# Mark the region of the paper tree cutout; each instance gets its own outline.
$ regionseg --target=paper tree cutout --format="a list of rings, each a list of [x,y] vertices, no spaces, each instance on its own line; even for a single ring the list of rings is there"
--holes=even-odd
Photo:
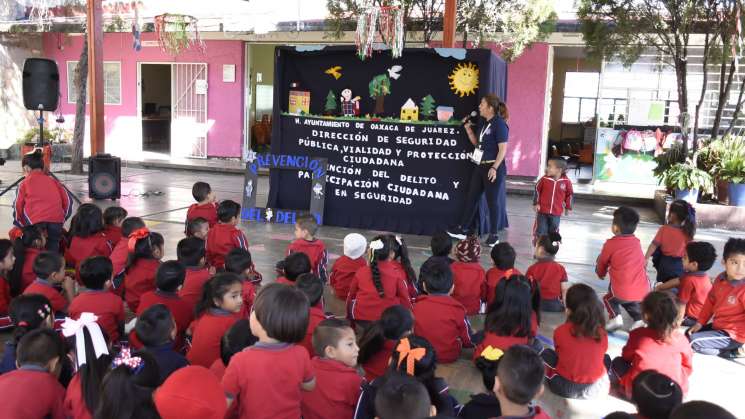
[[[435,100],[430,94],[421,99],[420,106],[420,113],[423,117],[427,119],[431,119],[435,113]]]
[[[451,90],[457,95],[461,97],[475,94],[477,87],[478,89],[479,75],[479,69],[471,62],[465,64],[459,63],[455,68],[449,77]]]
[[[375,107],[373,113],[377,115],[382,115],[384,112],[384,96],[390,94],[391,90],[390,77],[386,74],[381,74],[374,77],[369,84],[369,96],[375,99]]]
[[[327,95],[324,110],[326,115],[333,115],[336,113],[337,105],[336,97],[333,91],[331,90],[330,90]]]
[[[402,121],[405,120],[417,121],[418,119],[419,108],[418,108],[410,97],[401,108],[400,118]]]

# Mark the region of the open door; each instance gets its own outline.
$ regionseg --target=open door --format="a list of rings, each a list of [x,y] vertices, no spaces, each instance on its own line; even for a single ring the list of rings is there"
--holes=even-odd
[[[207,109],[207,63],[172,63],[172,87],[173,97],[172,104],[173,108],[171,125],[172,137],[171,146],[172,156],[179,157],[207,158],[207,134],[208,130]]]

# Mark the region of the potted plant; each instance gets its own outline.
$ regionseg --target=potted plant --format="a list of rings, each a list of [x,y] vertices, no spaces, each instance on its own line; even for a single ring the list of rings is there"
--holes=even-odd
[[[710,174],[696,167],[688,161],[684,163],[677,163],[673,165],[661,175],[661,182],[670,190],[674,191],[674,195],[675,199],[682,199],[692,204],[696,203],[700,192],[709,193],[713,190],[713,180]]]
[[[727,152],[721,162],[719,173],[720,178],[728,183],[728,188],[729,202],[731,206],[745,207],[745,153],[738,154]]]

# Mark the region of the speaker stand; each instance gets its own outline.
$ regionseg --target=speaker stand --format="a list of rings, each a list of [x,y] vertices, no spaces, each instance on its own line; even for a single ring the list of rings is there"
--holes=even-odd
[[[39,126],[39,138],[37,144],[37,148],[41,148],[43,150],[44,139],[43,134],[43,128],[44,124],[43,111],[42,105],[39,105],[39,116],[37,119]],[[78,205],[82,205],[82,203],[78,197],[69,190],[64,184],[51,170],[51,160],[48,174],[60,183],[60,184],[68,193]],[[4,195],[19,184],[25,179],[25,176],[21,176],[14,182],[9,186],[0,192],[0,197]]]

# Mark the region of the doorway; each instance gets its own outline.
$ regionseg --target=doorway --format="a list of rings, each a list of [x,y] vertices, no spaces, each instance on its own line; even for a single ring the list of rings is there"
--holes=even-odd
[[[169,155],[171,151],[171,129],[172,97],[171,64],[141,64],[140,82],[142,133],[142,151]]]

